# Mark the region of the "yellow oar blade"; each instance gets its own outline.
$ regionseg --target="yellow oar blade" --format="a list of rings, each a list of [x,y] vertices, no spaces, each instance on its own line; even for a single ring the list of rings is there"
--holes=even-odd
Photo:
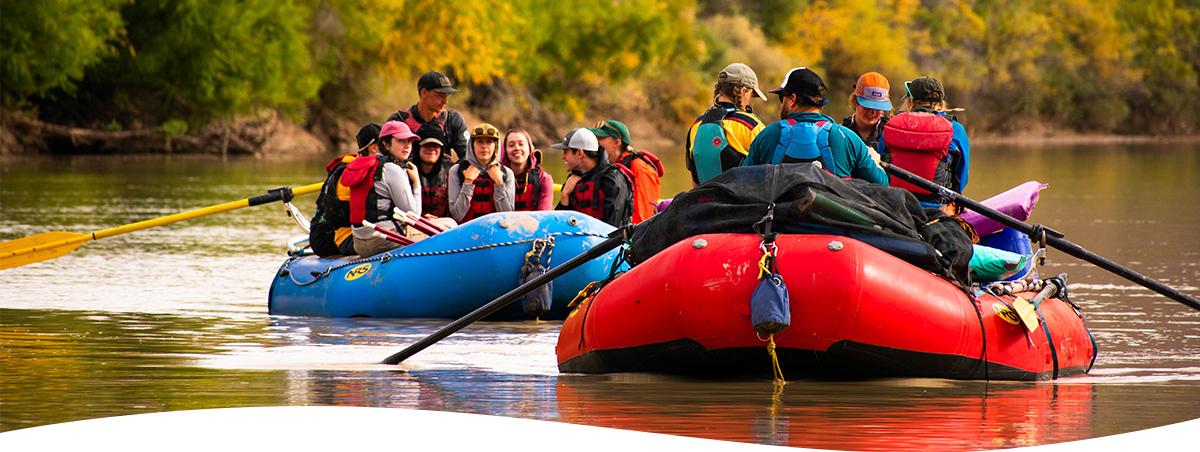
[[[65,255],[88,241],[92,240],[92,235],[57,231],[40,234],[0,244],[0,270],[16,267],[52,259]]]
[[[113,236],[178,222],[245,207],[276,202],[284,199],[283,188],[270,190],[267,194],[225,203],[112,228],[96,231],[90,234],[80,234],[65,232],[49,232],[0,244],[0,270],[26,265],[59,257],[68,253],[88,241],[101,239]],[[301,195],[318,191],[324,183],[314,183],[291,190],[293,195]]]

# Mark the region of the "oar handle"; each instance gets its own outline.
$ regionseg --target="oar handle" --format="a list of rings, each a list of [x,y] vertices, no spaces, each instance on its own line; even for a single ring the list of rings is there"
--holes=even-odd
[[[882,166],[890,173],[912,184],[941,195],[945,198],[987,217],[1026,234],[1035,240],[1041,240],[1040,234],[1045,234],[1045,240],[1047,244],[1072,256],[1088,262],[1199,311],[1200,309],[1200,300],[1103,257],[1093,253],[1063,238],[1061,234],[1043,227],[1030,225],[955,192],[887,162],[881,162]]]
[[[384,359],[381,363],[393,365],[401,362],[463,328],[502,309],[526,294],[584,263],[608,252],[617,247],[626,240],[629,228],[618,228],[607,239],[595,245],[585,252],[573,258],[537,277],[517,287],[498,298],[484,305],[461,318],[449,324],[423,339]]]
[[[321,188],[322,183],[316,183],[284,191],[287,187],[273,189],[266,194],[198,209],[134,223],[118,227],[96,231],[91,234],[94,239],[101,239],[113,236],[150,228],[174,223],[245,207],[252,206],[283,200],[285,191],[292,195],[299,195],[317,191]]]

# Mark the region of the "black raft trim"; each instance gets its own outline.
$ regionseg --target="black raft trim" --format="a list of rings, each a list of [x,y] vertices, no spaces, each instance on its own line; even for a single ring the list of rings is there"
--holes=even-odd
[[[848,379],[895,377],[922,377],[976,380],[982,379],[1005,380],[1047,380],[1053,378],[1053,371],[1039,373],[965,356],[925,353],[842,340],[824,351],[778,348],[777,353],[785,374],[792,377],[810,377]],[[652,372],[707,377],[746,375],[770,377],[772,370],[766,346],[709,350],[690,338],[661,343],[627,348],[593,351],[559,364],[559,371],[566,373],[587,373]],[[1085,368],[1059,370],[1059,376],[1087,373]]]

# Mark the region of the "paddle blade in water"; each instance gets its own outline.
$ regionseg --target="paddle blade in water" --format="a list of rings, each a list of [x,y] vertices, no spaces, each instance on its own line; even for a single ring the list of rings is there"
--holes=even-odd
[[[17,267],[56,258],[66,254],[92,239],[91,235],[66,232],[48,232],[0,244],[0,270]]]

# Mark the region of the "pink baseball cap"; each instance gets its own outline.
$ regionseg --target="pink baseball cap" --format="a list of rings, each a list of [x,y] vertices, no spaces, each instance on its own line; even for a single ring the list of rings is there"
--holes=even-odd
[[[408,125],[399,121],[388,121],[383,125],[379,135],[381,140],[389,136],[394,136],[398,139],[403,140],[416,140],[420,138],[411,131]]]

